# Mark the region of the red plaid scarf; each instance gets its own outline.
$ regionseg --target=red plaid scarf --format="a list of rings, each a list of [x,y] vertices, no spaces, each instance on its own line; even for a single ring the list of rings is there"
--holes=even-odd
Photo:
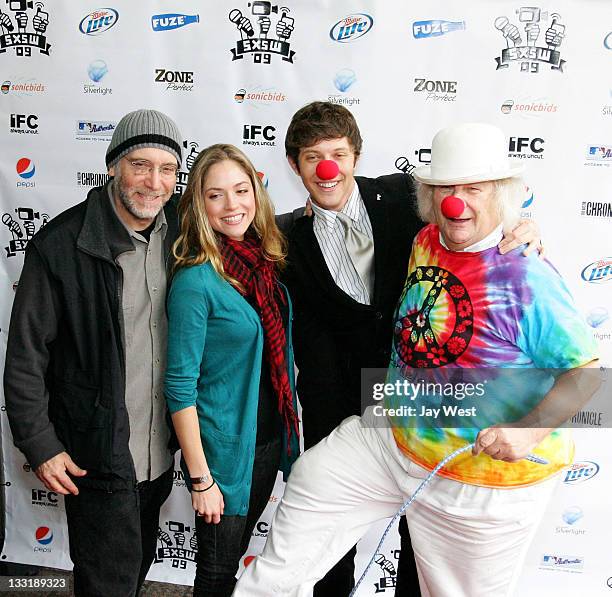
[[[259,240],[253,234],[247,233],[243,241],[237,241],[221,235],[220,250],[225,272],[240,283],[244,289],[241,294],[254,300],[264,331],[264,349],[269,364],[272,385],[278,397],[278,407],[287,432],[287,453],[291,454],[290,440],[292,432],[299,436],[298,417],[293,407],[292,394],[288,373],[288,365],[286,357],[286,337],[281,315],[278,305],[279,300],[286,305],[286,298],[278,284],[275,273],[275,264],[264,257]]]

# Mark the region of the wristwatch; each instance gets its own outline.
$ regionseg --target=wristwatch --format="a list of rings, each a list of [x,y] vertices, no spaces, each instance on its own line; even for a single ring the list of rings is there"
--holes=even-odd
[[[210,483],[211,479],[210,474],[206,474],[199,477],[190,477],[190,480],[192,484],[206,484]]]

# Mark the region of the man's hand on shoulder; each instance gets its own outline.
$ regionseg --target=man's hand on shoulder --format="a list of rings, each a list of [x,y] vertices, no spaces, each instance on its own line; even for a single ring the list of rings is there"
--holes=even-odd
[[[35,473],[47,489],[64,495],[71,494],[78,495],[79,490],[67,474],[80,477],[86,475],[86,471],[77,466],[68,454],[64,451],[44,462],[36,468]]]
[[[498,246],[500,254],[505,254],[524,244],[528,245],[523,252],[525,256],[529,255],[532,251],[537,250],[542,259],[544,256],[544,248],[541,239],[541,234],[538,226],[534,220],[528,219],[521,219],[515,228],[510,232],[504,233],[504,237]]]

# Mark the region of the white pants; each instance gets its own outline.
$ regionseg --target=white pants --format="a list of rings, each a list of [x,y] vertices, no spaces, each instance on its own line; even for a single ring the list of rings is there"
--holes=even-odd
[[[243,573],[233,593],[233,597],[267,597],[274,595],[309,597],[315,584],[366,532],[373,522],[393,516],[426,476],[428,471],[408,460],[398,449],[390,429],[374,429],[366,426],[367,413],[363,420],[357,416],[348,418],[326,438],[302,455],[294,465],[283,497],[275,514],[264,550]],[[491,489],[464,484],[436,476],[420,494],[406,512],[423,597],[503,597],[511,594],[532,537],[559,477],[529,487],[516,489]]]

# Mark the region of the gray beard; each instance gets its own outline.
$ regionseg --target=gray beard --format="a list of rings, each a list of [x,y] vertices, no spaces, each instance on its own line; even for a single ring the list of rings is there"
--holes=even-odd
[[[154,208],[146,210],[140,209],[137,206],[128,195],[123,187],[121,175],[118,171],[115,176],[113,185],[115,196],[118,197],[121,203],[128,212],[135,218],[139,220],[146,221],[156,217],[163,207],[163,205],[158,208]]]

